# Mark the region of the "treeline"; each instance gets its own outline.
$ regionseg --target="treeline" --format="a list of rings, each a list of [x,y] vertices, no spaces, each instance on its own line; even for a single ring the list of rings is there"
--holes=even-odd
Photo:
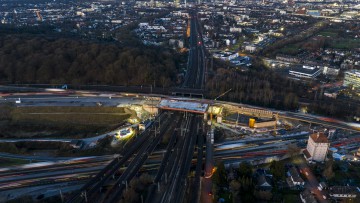
[[[246,72],[240,72],[234,69],[230,69],[218,68],[211,77],[209,77],[206,87],[209,99],[213,99],[231,89],[228,93],[219,98],[219,100],[237,102],[279,109],[292,110],[297,110],[303,105],[307,106],[307,111],[310,113],[317,114],[344,119],[351,121],[353,117],[360,114],[360,106],[355,101],[340,99],[333,99],[323,96],[315,96],[316,92],[311,91],[312,84],[289,79],[270,70],[263,69],[259,70],[254,70],[252,69]]]
[[[32,152],[34,150],[58,150],[63,148],[68,145],[70,145],[68,143],[52,142],[17,142],[13,143],[0,143],[0,152],[10,153],[15,154],[28,154]]]
[[[0,81],[4,83],[35,83],[72,84],[76,85],[85,84],[131,85],[146,85],[154,84],[160,87],[167,87],[173,85],[173,81],[175,81],[177,69],[177,57],[170,51],[155,47],[120,47],[113,44],[95,43],[91,43],[78,40],[64,38],[56,39],[49,39],[38,37],[14,36],[7,35],[0,38]]]
[[[221,100],[227,100],[235,102],[248,103],[255,105],[259,105],[277,108],[295,109],[298,107],[299,99],[298,95],[305,94],[305,91],[300,84],[293,80],[289,80],[278,75],[270,71],[265,70],[261,72],[251,70],[247,72],[240,73],[234,70],[219,68],[213,77],[209,78],[207,85],[207,89],[209,92],[211,98],[215,98],[230,89],[230,92],[222,97]]]

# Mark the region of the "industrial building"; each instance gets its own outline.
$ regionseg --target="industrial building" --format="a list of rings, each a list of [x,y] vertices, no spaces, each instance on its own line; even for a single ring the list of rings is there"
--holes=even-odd
[[[225,118],[225,122],[228,123],[238,125],[247,126],[251,128],[262,128],[275,127],[276,123],[276,120],[273,118],[262,118],[244,115],[242,114],[238,114],[234,113],[236,114],[231,114],[229,115]]]
[[[306,65],[302,66],[296,66],[290,69],[289,71],[289,75],[290,75],[301,78],[315,78],[319,75],[321,74],[321,69],[316,67],[309,66],[305,66]]]

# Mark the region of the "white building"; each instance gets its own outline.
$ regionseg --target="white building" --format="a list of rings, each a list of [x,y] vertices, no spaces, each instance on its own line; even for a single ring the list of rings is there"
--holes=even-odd
[[[218,58],[225,61],[229,61],[234,59],[238,57],[239,56],[238,52],[237,52],[221,51],[219,52],[217,52],[213,53],[213,57],[216,58]]]
[[[291,167],[288,172],[289,173],[287,173],[290,178],[290,180],[292,184],[291,186],[303,186],[305,185],[305,181],[301,178],[299,173],[297,169],[295,167]]]
[[[303,65],[302,67],[300,66],[296,66],[290,69],[289,72],[290,75],[301,78],[314,78],[321,74],[321,69],[317,68],[318,67],[307,66]]]
[[[240,27],[230,27],[230,33],[241,33],[242,32],[242,28]]]
[[[247,51],[251,53],[255,52],[256,50],[256,46],[252,44],[250,45],[246,45],[245,47],[245,51]]]
[[[310,134],[308,141],[307,147],[304,151],[305,158],[309,161],[312,161],[321,162],[325,161],[326,155],[327,155],[330,144],[328,138],[322,133],[315,133],[311,135]]]
[[[323,69],[323,73],[324,75],[328,75],[337,76],[339,73],[340,69],[336,67],[334,67],[324,66]]]
[[[346,186],[334,186],[329,188],[329,193],[330,197],[331,197],[338,200],[351,199],[357,198],[356,197],[358,192],[356,187]]]

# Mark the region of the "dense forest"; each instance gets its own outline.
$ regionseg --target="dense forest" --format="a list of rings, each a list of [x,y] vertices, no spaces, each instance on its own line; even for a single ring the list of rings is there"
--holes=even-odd
[[[21,35],[8,35],[0,37],[0,81],[3,83],[27,83],[78,84],[98,84],[121,85],[130,85],[155,84],[160,87],[165,87],[173,85],[176,77],[178,60],[176,56],[170,51],[155,47],[121,47],[117,45],[106,43],[97,43],[65,38],[50,39],[41,37],[28,37]]]
[[[249,103],[257,105],[276,107],[284,107],[288,109],[295,109],[298,105],[298,96],[293,90],[298,87],[298,94],[303,93],[303,88],[299,87],[295,81],[285,79],[275,73],[268,71],[260,71],[262,72],[252,71],[240,73],[230,69],[218,68],[214,76],[210,78],[207,84],[207,87],[212,97],[216,97],[220,93],[225,92],[230,89],[233,90],[223,97],[232,101]]]

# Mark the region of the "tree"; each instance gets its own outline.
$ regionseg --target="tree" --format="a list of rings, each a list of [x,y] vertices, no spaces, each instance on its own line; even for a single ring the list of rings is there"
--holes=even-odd
[[[240,182],[236,180],[232,180],[229,185],[230,189],[233,193],[235,193],[239,192],[239,191],[241,187],[241,186]]]
[[[105,148],[109,147],[113,139],[113,137],[111,136],[107,136],[99,140],[98,146],[101,148]]]
[[[236,201],[240,192],[241,185],[240,182],[236,180],[232,180],[229,185],[231,191],[233,195],[234,201]]]
[[[253,169],[251,164],[247,162],[241,162],[239,166],[239,168],[238,173],[240,177],[246,176],[247,177],[251,177],[252,173],[252,169]]]
[[[270,191],[255,191],[254,194],[257,199],[262,200],[267,200],[267,201],[271,200],[273,195],[272,194]]]
[[[133,203],[138,202],[139,198],[139,196],[137,192],[132,188],[128,189],[126,192],[125,190],[124,197],[124,202],[129,203]]]
[[[335,175],[334,170],[333,172],[333,168],[334,162],[332,158],[327,161],[326,162],[325,167],[323,172],[323,176],[328,180],[332,179]]]
[[[215,172],[212,177],[213,180],[215,184],[219,185],[220,186],[225,186],[227,182],[226,170],[223,162],[219,162],[217,165],[217,168]]]
[[[283,162],[276,161],[272,161],[270,165],[270,171],[272,174],[275,180],[281,180],[285,178],[285,167],[283,163]]]
[[[141,183],[141,184],[146,185],[147,185],[153,182],[153,178],[147,173],[143,173],[139,178],[139,179]]]
[[[290,156],[291,158],[299,154],[300,150],[300,148],[295,144],[291,144],[293,143],[287,145],[287,151],[289,152],[287,152]]]
[[[16,147],[14,143],[0,143],[0,151],[2,152],[13,153],[15,154],[19,152],[18,148]]]

